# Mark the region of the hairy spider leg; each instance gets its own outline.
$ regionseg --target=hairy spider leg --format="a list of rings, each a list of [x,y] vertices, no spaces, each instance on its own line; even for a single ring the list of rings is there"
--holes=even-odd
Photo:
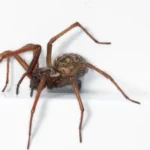
[[[52,57],[51,59],[52,55],[52,44],[59,38],[65,34],[72,29],[76,27],[80,27],[94,42],[98,44],[112,44],[109,42],[100,42],[93,37],[79,22],[76,22],[74,23],[70,26],[55,36],[51,38],[47,45],[47,59],[46,57],[47,62],[47,66],[50,67],[52,66]]]

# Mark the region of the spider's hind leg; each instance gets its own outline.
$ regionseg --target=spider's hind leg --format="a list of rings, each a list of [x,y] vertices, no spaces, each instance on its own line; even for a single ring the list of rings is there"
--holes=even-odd
[[[94,70],[102,75],[106,78],[110,80],[122,94],[126,99],[134,103],[139,104],[141,103],[139,102],[129,98],[121,88],[111,76],[102,70],[96,67],[91,64],[87,63],[82,63],[84,64],[80,64],[74,69],[73,73],[77,71],[75,70],[79,70],[79,69],[87,67]]]

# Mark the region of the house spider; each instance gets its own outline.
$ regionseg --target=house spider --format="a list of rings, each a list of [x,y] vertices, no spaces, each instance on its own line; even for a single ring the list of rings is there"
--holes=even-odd
[[[50,39],[50,40],[47,45],[47,56],[46,58],[47,66],[43,68],[39,68],[38,61],[41,51],[41,46],[36,44],[28,44],[15,51],[4,51],[4,52],[0,54],[0,63],[3,59],[7,58],[7,66],[6,83],[2,91],[3,92],[4,92],[6,88],[9,81],[9,69],[10,57],[14,56],[15,58],[25,70],[26,71],[23,75],[19,81],[17,85],[16,94],[20,93],[19,92],[19,87],[21,83],[26,76],[30,79],[30,85],[31,91],[30,96],[34,95],[33,94],[33,90],[37,89],[37,92],[35,100],[31,110],[31,113],[29,127],[29,133],[28,140],[27,149],[29,149],[30,143],[32,124],[33,117],[39,98],[42,91],[45,87],[49,88],[49,89],[62,87],[66,85],[72,85],[73,88],[80,106],[81,114],[80,122],[79,127],[79,138],[81,143],[82,141],[82,132],[81,134],[82,127],[82,123],[84,111],[83,103],[82,102],[79,91],[81,87],[81,83],[80,78],[84,76],[87,72],[88,68],[92,69],[99,73],[111,81],[116,87],[123,95],[126,99],[135,103],[140,104],[140,103],[129,98],[114,80],[112,77],[105,72],[90,64],[81,56],[77,54],[69,53],[70,54],[65,54],[55,59],[54,63],[52,63],[51,54],[52,56],[52,46],[54,42],[66,33],[72,29],[76,27],[80,27],[95,43],[100,44],[112,44],[109,42],[100,42],[95,39],[80,23],[76,22],[61,32],[57,35]],[[28,51],[33,51],[33,58],[30,64],[29,65],[17,54],[23,53]]]

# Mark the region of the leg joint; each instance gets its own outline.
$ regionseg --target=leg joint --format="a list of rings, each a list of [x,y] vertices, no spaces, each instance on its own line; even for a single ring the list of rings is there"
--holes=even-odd
[[[84,107],[81,107],[81,111],[84,112]]]
[[[34,114],[35,111],[32,107],[31,114]]]
[[[48,43],[48,45],[50,45],[55,42],[56,38],[55,36],[53,37],[52,37]]]
[[[79,22],[75,22],[75,25],[79,25],[80,27],[80,23]]]

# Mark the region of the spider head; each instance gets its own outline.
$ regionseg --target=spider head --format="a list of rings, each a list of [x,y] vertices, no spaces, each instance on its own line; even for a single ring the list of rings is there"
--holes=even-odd
[[[60,73],[53,68],[38,68],[40,69],[35,69],[32,74],[32,76],[30,84],[30,88],[33,89],[37,89],[39,85],[40,81],[43,76],[45,76],[47,81],[46,80],[46,84],[45,86],[49,87],[47,88],[51,88],[55,87],[55,86],[54,82],[60,77]]]

